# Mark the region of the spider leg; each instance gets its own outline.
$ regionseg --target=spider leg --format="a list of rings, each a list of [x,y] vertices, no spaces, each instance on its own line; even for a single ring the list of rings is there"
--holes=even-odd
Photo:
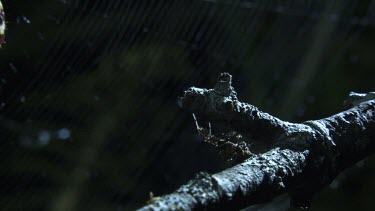
[[[200,131],[201,129],[201,128],[198,123],[198,122],[194,113],[192,113],[193,118],[196,125],[197,130]]]
[[[209,122],[208,124],[209,128],[208,137],[211,137],[211,133],[212,135],[211,130],[211,123]]]

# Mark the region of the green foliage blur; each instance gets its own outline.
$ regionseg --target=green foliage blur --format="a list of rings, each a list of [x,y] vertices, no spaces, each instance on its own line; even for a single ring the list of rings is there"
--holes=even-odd
[[[2,0],[7,19],[6,43],[0,51],[0,210],[132,210],[145,204],[151,191],[156,196],[172,191],[201,171],[214,173],[230,166],[219,158],[215,151],[198,137],[191,115],[179,109],[176,103],[177,96],[190,86],[212,88],[219,73],[225,71],[233,74],[233,82],[240,99],[283,119],[298,122],[326,117],[342,110],[342,103],[350,91],[367,92],[375,90],[375,18],[374,1],[318,1],[168,0],[151,1],[143,0],[48,0]],[[375,186],[373,182],[375,161],[371,158],[358,164],[338,177],[332,184],[316,196],[312,206],[312,210],[371,210]]]

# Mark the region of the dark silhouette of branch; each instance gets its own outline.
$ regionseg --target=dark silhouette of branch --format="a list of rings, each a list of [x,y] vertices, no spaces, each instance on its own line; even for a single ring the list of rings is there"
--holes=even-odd
[[[184,210],[237,209],[259,203],[266,202],[283,193],[290,193],[292,206],[308,209],[313,194],[317,192],[327,185],[344,169],[365,158],[374,152],[375,140],[375,92],[365,94],[351,93],[346,101],[347,110],[327,118],[299,123],[286,122],[261,111],[254,106],[238,101],[236,93],[231,85],[231,76],[227,73],[222,73],[213,89],[204,89],[192,87],[185,91],[179,102],[181,107],[197,115],[201,121],[220,122],[228,129],[221,134],[212,134],[210,128],[209,133],[197,124],[198,130],[205,140],[218,148],[221,153],[231,156],[238,164],[217,174],[199,173],[197,177],[170,194],[159,197],[151,197],[149,204],[139,210]],[[246,145],[246,150],[255,148],[255,152],[247,153],[231,153],[244,149],[238,146]],[[237,159],[238,154],[245,155],[247,159]],[[232,138],[233,133],[242,138]]]

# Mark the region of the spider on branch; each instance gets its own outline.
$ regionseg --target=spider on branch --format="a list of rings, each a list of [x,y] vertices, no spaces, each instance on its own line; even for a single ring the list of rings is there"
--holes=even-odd
[[[214,146],[219,152],[219,154],[224,160],[237,162],[241,162],[255,155],[249,149],[251,145],[244,140],[241,134],[234,131],[224,132],[219,135],[213,135],[211,129],[211,122],[208,123],[208,128],[200,127],[197,119],[194,113],[192,115],[199,135],[203,138],[205,142],[209,144]]]

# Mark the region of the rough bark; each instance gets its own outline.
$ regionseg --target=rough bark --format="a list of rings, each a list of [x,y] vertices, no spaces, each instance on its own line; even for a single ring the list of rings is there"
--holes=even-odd
[[[267,201],[283,193],[290,193],[292,206],[301,207],[309,207],[312,195],[327,185],[344,169],[374,153],[375,139],[375,100],[375,93],[362,94],[352,93],[346,101],[347,110],[327,118],[299,123],[286,122],[261,111],[254,106],[238,101],[236,93],[231,85],[231,75],[222,72],[214,89],[189,88],[180,100],[180,106],[185,109],[198,115],[203,120],[213,122],[223,121],[232,130],[243,135],[254,144],[262,146],[261,153],[249,155],[248,159],[228,169],[216,174],[199,173],[197,177],[170,194],[159,197],[152,198],[147,205],[138,210],[185,210],[236,209]],[[211,143],[215,136],[210,134],[210,136],[203,136]],[[234,142],[224,137],[219,142]]]

